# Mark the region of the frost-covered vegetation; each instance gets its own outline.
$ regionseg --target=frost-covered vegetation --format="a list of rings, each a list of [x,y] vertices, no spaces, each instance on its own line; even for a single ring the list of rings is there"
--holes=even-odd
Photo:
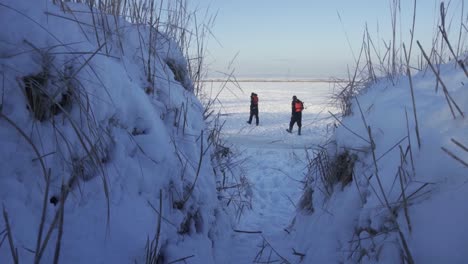
[[[229,226],[216,196],[224,190],[217,191],[221,170],[214,166],[229,154],[219,154],[222,143],[216,136],[216,128],[208,129],[206,115],[209,110],[197,97],[203,94],[200,83],[203,73],[203,42],[205,31],[212,22],[210,18],[196,19],[197,14],[189,10],[186,2],[126,1],[63,1],[1,0],[0,5],[0,20],[3,27],[0,37],[0,197],[3,215],[0,227],[0,263],[166,263],[186,259],[199,263],[214,263],[213,250],[219,227]]]
[[[461,223],[466,222],[468,214],[464,201],[468,193],[467,179],[468,171],[468,123],[466,117],[468,110],[468,92],[466,11],[462,2],[453,2],[449,7],[441,2],[438,22],[433,43],[421,43],[413,38],[414,24],[409,26],[411,35],[403,41],[398,28],[399,1],[392,1],[393,35],[383,51],[376,49],[376,42],[366,28],[361,49],[355,70],[350,73],[349,82],[336,92],[334,97],[341,110],[341,116],[332,115],[338,127],[328,143],[312,151],[306,182],[305,192],[301,201],[302,209],[291,228],[293,232],[292,245],[305,254],[304,261],[327,263],[345,262],[354,263],[462,263],[468,259],[468,254],[463,250],[468,244],[468,233]]]
[[[215,82],[204,82],[205,39],[213,22],[212,17],[191,11],[186,1],[112,0],[0,0],[0,23],[4,26],[0,35],[0,193],[2,216],[0,222],[0,263],[433,263],[462,263],[467,261],[468,230],[462,224],[467,221],[468,124],[467,21],[464,3],[440,6],[440,16],[432,43],[421,43],[413,39],[414,25],[409,25],[409,38],[399,39],[407,30],[399,21],[400,0],[390,0],[393,35],[380,46],[366,27],[363,37],[363,44],[347,82],[337,82],[332,105],[323,96],[331,90],[330,83],[242,83],[246,96],[230,72],[217,88]],[[305,102],[302,136],[292,135],[285,131],[290,115],[290,97],[296,95]],[[249,92],[259,93],[260,123],[259,127],[246,125]]]

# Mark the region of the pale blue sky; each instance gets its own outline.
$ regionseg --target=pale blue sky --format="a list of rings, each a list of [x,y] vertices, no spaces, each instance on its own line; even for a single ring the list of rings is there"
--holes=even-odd
[[[390,0],[232,0],[191,0],[192,5],[198,5],[201,10],[209,6],[211,11],[218,13],[213,31],[220,44],[213,40],[209,40],[207,61],[211,70],[229,72],[228,65],[233,58],[238,53],[233,65],[237,76],[260,77],[318,77],[345,76],[347,65],[354,66],[352,53],[346,38],[347,33],[355,55],[359,52],[364,28],[366,21],[377,45],[383,46],[383,40],[391,42]],[[429,48],[438,16],[439,0],[417,0],[417,11],[416,38]],[[402,0],[401,7],[401,28],[406,38],[411,27],[413,0]],[[461,7],[463,0],[452,0],[451,11],[456,10],[455,19],[459,20],[461,16]],[[337,14],[341,16],[342,24]],[[458,28],[452,32],[458,33]]]

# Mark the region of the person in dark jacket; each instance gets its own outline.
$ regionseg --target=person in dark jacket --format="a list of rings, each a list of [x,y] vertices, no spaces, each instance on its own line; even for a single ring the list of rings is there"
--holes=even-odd
[[[252,122],[252,118],[255,116],[257,126],[259,125],[258,108],[258,96],[257,94],[252,92],[250,98],[251,98],[250,107],[250,114],[249,121],[246,122],[249,124],[253,123]]]
[[[293,127],[295,123],[297,123],[298,129],[298,135],[301,135],[302,119],[302,112],[304,108],[303,103],[302,101],[301,101],[294,95],[292,99],[291,108],[292,106],[292,113],[290,122],[289,127],[289,129],[286,129],[287,132],[292,133]]]

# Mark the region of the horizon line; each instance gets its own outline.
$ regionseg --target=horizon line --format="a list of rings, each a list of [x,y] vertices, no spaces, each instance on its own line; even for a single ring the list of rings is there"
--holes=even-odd
[[[205,78],[207,79],[202,79],[201,82],[228,82],[226,81],[233,82],[325,82],[332,83],[343,82],[347,82],[347,80],[343,79],[336,79],[314,78],[307,78],[287,79],[275,78],[271,79],[265,78],[238,78],[240,79],[235,78],[230,80],[230,78]]]

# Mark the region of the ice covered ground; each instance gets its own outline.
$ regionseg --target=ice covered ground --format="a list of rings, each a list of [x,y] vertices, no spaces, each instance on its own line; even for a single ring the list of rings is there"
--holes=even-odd
[[[272,248],[268,246],[264,249],[262,257],[256,255],[261,251],[264,237],[268,243],[272,244],[274,249],[284,251],[283,257],[291,261],[298,260],[291,249],[283,249],[285,245],[282,240],[288,234],[284,229],[289,225],[295,213],[295,205],[302,194],[303,185],[301,181],[306,171],[306,149],[322,142],[330,131],[330,124],[331,120],[328,111],[336,111],[329,105],[329,97],[334,85],[330,83],[298,82],[240,82],[242,90],[230,86],[222,91],[219,97],[222,119],[226,122],[223,129],[223,133],[226,140],[238,149],[246,159],[244,166],[246,175],[252,185],[252,209],[245,212],[235,226],[236,229],[246,231],[261,231],[261,234],[236,233],[231,246],[225,252],[230,252],[230,256],[223,259],[230,263],[251,263],[255,260],[267,260]],[[306,108],[303,113],[303,121],[302,136],[297,135],[297,126],[294,127],[293,135],[284,131],[288,126],[291,113],[291,101],[293,94],[304,102]],[[248,125],[250,97],[251,92],[257,93],[259,97],[259,110],[260,126]],[[279,259],[273,251],[271,259]]]

